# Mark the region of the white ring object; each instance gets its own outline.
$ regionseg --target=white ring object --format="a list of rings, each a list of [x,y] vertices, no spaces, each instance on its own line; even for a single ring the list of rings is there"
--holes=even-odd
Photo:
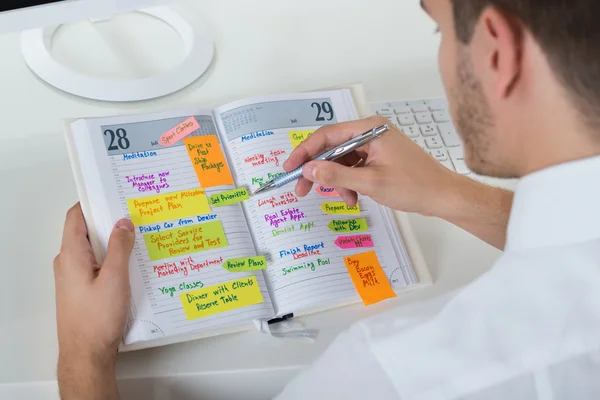
[[[189,19],[183,11],[176,12],[172,7],[155,7],[137,11],[157,18],[171,26],[181,37],[184,43],[184,58],[181,64],[169,71],[146,78],[136,79],[117,79],[92,77],[73,70],[64,66],[56,61],[51,55],[52,38],[59,26],[36,29],[23,32],[21,39],[23,57],[32,71],[47,83],[65,92],[82,97],[97,100],[119,102],[126,102],[152,99],[168,95],[178,91],[192,84],[206,72],[212,62],[214,54],[214,43],[211,37],[200,31],[198,23]]]

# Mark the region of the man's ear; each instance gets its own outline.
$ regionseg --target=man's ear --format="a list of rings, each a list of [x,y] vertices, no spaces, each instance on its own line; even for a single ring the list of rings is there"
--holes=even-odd
[[[523,28],[520,21],[496,8],[489,5],[482,13],[476,26],[471,46],[474,67],[484,86],[494,95],[501,99],[510,96],[521,75],[522,66]]]

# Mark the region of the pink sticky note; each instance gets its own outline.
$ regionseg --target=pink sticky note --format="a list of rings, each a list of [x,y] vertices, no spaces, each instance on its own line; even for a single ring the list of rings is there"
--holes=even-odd
[[[374,246],[371,235],[354,235],[352,236],[341,236],[336,239],[335,245],[342,249],[367,248],[375,247]]]
[[[335,189],[331,187],[327,187],[320,185],[316,185],[315,189],[316,193],[320,194],[321,196],[328,197],[339,197],[338,193]]]
[[[197,121],[194,117],[190,117],[190,118],[186,120],[172,129],[162,135],[160,139],[159,144],[163,146],[171,146],[180,140],[184,138],[200,128],[200,127]]]

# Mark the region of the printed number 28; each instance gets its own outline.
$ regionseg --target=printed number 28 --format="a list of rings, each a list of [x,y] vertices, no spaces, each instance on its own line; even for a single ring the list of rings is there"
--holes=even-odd
[[[321,122],[326,120],[326,118],[322,115],[323,113],[328,114],[328,116],[327,121],[331,121],[334,117],[334,114],[333,109],[330,103],[328,102],[324,102],[320,104],[316,102],[314,102],[311,106],[312,108],[316,108],[317,110],[317,114],[316,121]]]
[[[130,142],[127,138],[127,132],[121,128],[116,130],[116,134],[111,130],[107,130],[103,133],[106,136],[110,135],[111,139],[110,144],[108,148],[109,151],[113,151],[121,149],[128,149],[130,146]],[[114,144],[116,139],[116,145]]]

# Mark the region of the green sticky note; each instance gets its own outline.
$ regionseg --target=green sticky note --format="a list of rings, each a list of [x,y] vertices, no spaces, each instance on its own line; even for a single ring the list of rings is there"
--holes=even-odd
[[[360,209],[359,204],[353,207],[348,207],[345,202],[326,202],[321,205],[321,210],[326,214],[342,214],[349,215],[360,214]]]
[[[221,221],[207,222],[209,223],[197,224],[188,226],[144,235],[144,239],[151,260],[156,260],[206,251],[218,248],[227,247],[228,243],[226,237]]]
[[[246,188],[239,188],[234,190],[223,192],[210,196],[210,204],[215,207],[225,206],[241,202],[250,199],[249,194]]]
[[[267,268],[267,262],[265,256],[255,256],[251,257],[239,258],[233,259],[229,259],[225,261],[222,265],[224,269],[230,272],[237,272],[248,271],[263,270]]]
[[[366,218],[358,218],[360,219],[337,220],[332,220],[327,226],[334,232],[342,232],[346,233],[351,232],[355,232],[368,231],[368,226]]]

